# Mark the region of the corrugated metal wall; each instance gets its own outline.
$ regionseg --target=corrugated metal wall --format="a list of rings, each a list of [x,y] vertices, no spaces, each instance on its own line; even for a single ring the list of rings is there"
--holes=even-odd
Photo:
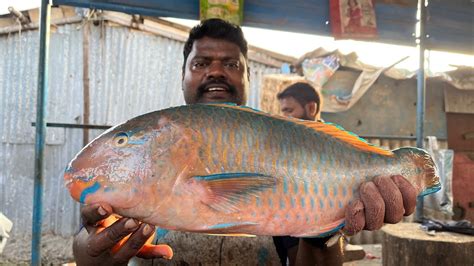
[[[150,111],[184,103],[181,91],[182,42],[177,41],[123,27],[113,27],[105,23],[98,26],[90,26],[89,49],[90,124],[113,125],[130,117]],[[0,35],[0,211],[7,215],[14,223],[13,234],[30,232],[31,226],[33,189],[34,129],[30,123],[35,121],[35,109],[37,82],[37,63],[38,31],[25,31],[20,34]],[[51,37],[50,50],[50,67],[47,122],[82,123],[83,115],[83,28],[78,24],[58,26]],[[72,234],[78,229],[79,217],[78,211],[79,205],[73,202],[63,185],[62,172],[67,163],[82,146],[82,130],[76,129],[48,128],[45,164],[44,230],[67,236]],[[258,108],[261,81],[264,74],[279,73],[279,69],[251,61],[251,87],[249,95],[248,105]],[[363,232],[351,238],[353,243],[373,243],[380,242],[381,232]],[[415,141],[369,139],[372,143],[392,149],[402,146],[415,146]],[[92,130],[90,138],[100,134],[100,130]],[[446,148],[446,143],[441,141],[440,148]]]
[[[35,130],[30,123],[35,121],[36,103],[38,43],[38,31],[26,31],[19,34],[13,34],[0,36],[0,52],[1,56],[0,65],[0,111],[1,115],[0,126],[1,145],[0,150],[0,210],[14,222],[13,234],[18,233],[30,232],[31,228],[33,193],[34,145]],[[57,52],[50,59],[50,89],[48,97],[49,104],[47,109],[49,121],[74,122],[74,117],[81,113],[82,77],[81,69],[82,55],[81,45],[82,33],[69,26],[59,27],[51,39],[51,51]],[[48,128],[47,133],[45,160],[44,229],[63,234],[69,234],[78,228],[78,205],[69,200],[67,193],[64,188],[60,171],[65,168],[65,163],[80,147],[80,141],[74,141],[82,139],[81,132],[69,130]]]
[[[107,23],[102,23],[97,26],[91,25],[88,33],[89,51],[88,55],[90,98],[90,124],[113,125],[126,119],[146,112],[184,103],[181,90],[182,42],[177,41],[124,27],[111,26]],[[34,145],[35,130],[30,123],[35,121],[37,78],[38,30],[0,36],[0,193],[0,210],[15,223],[12,234],[31,233],[33,190]],[[83,123],[83,51],[84,29],[79,23],[54,27],[51,37],[49,68],[50,66],[47,121],[63,123]],[[44,213],[43,230],[67,236],[75,233],[79,226],[79,205],[73,202],[63,185],[62,172],[67,163],[82,146],[83,135],[81,129],[48,128],[45,154]],[[251,86],[248,103],[251,107],[257,107],[261,79],[264,74],[280,72],[278,68],[251,61]],[[90,140],[102,131],[90,131]]]

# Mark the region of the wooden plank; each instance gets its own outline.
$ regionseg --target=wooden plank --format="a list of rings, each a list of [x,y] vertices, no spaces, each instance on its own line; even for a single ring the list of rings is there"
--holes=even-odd
[[[72,17],[76,16],[75,8],[74,7],[66,6],[62,6],[60,7],[63,13],[63,16],[66,17]]]
[[[283,61],[283,62],[292,63],[296,61],[297,59],[297,58],[290,56],[282,54],[272,51],[255,46],[251,45],[249,45],[249,50],[255,51],[255,52],[264,54],[269,56],[276,60]]]
[[[61,8],[57,7],[52,7],[51,10],[51,21],[52,21],[64,18],[63,10]],[[28,13],[30,17],[30,21],[33,23],[39,23],[39,13],[40,9],[38,8],[36,9],[28,10]]]
[[[1,17],[0,20],[0,27],[4,27],[18,25],[18,24],[13,17]]]

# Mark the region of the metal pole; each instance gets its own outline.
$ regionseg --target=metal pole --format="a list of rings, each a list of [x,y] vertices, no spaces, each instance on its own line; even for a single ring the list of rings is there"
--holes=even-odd
[[[417,75],[417,102],[416,137],[416,144],[418,148],[423,148],[424,134],[424,127],[425,105],[425,92],[426,88],[425,79],[425,34],[426,12],[425,0],[419,0],[418,5],[420,17],[419,24],[419,34],[418,38],[419,42],[418,44],[419,52],[419,67]],[[416,206],[416,211],[415,216],[417,221],[420,221],[423,216],[423,198],[418,198]]]
[[[50,15],[50,5],[49,0],[41,0],[40,23],[40,40],[38,68],[37,110],[36,123],[36,129],[35,152],[34,183],[33,215],[32,232],[31,265],[41,265],[41,241],[42,213],[43,175],[43,163],[45,140],[46,122],[45,122],[48,81],[48,62]]]

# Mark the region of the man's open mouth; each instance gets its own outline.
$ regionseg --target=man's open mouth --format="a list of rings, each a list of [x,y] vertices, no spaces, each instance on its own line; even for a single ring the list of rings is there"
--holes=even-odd
[[[201,85],[198,90],[198,98],[204,97],[200,100],[206,99],[221,100],[231,101],[231,96],[232,98],[235,94],[236,92],[236,88],[224,81],[218,81],[214,80]]]
[[[227,89],[218,87],[215,87],[211,88],[204,90],[210,92],[215,91],[227,91]]]
[[[228,92],[230,91],[228,87],[227,86],[217,85],[210,85],[205,87],[203,91],[206,92]]]

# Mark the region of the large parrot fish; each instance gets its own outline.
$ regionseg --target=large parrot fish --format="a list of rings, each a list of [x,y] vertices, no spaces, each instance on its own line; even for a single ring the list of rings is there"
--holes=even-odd
[[[223,104],[198,104],[171,108],[142,115],[109,129],[82,149],[70,163],[65,172],[66,185],[74,199],[85,204],[106,203],[112,206],[114,212],[122,216],[131,217],[166,229],[213,234],[282,235],[300,237],[324,236],[334,233],[344,226],[345,207],[357,196],[360,184],[377,176],[403,175],[415,188],[420,197],[438,191],[440,184],[434,162],[427,152],[421,149],[408,147],[390,151],[372,145],[355,135],[334,124],[300,120],[267,114],[250,108]]]

